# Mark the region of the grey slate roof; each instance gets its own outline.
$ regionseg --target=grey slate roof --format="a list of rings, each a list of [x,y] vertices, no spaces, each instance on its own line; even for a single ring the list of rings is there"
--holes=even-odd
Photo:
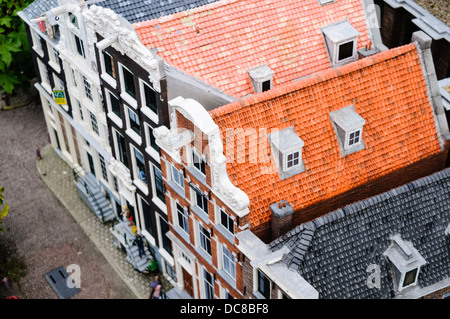
[[[42,14],[48,11],[53,8],[58,6],[58,1],[56,0],[37,0],[33,2],[23,10],[23,12],[29,20],[30,19],[34,19],[38,17],[42,16]]]
[[[95,2],[95,5],[110,9],[123,17],[131,23],[135,23],[153,19],[198,7],[218,1],[216,0],[104,0]]]
[[[291,250],[282,260],[290,268],[298,271],[319,293],[319,298],[347,298],[364,299],[377,298],[386,299],[395,297],[390,265],[383,255],[391,243],[390,236],[398,233],[405,241],[410,241],[427,262],[421,269],[418,279],[418,286],[425,287],[439,282],[450,277],[450,238],[445,233],[450,224],[450,168],[379,195],[347,206],[310,222],[298,226],[286,234],[269,244],[269,248],[274,251],[285,245]],[[367,287],[367,280],[369,273],[365,271],[370,264],[378,264],[381,270],[381,289]]]

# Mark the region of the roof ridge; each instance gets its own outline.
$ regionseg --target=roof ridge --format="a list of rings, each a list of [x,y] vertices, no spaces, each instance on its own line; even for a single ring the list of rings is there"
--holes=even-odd
[[[307,77],[294,82],[289,82],[281,86],[268,91],[254,94],[240,99],[235,102],[230,103],[210,111],[210,115],[214,118],[223,116],[245,107],[270,100],[274,98],[279,98],[283,96],[320,83],[354,72],[373,65],[397,58],[409,52],[417,50],[415,44],[411,43],[402,46],[387,50],[365,58],[347,64],[334,69],[332,68],[313,74]]]

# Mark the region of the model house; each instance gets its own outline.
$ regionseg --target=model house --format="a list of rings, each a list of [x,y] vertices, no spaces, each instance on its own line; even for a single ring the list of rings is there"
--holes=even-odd
[[[310,279],[318,265],[312,258],[310,266],[303,268],[315,229],[347,207],[381,196],[396,197],[392,190],[446,168],[450,137],[442,82],[438,82],[433,62],[431,38],[422,32],[414,33],[408,44],[390,50],[382,43],[379,27],[373,24],[372,1],[351,0],[325,1],[319,0],[289,1],[159,1],[150,5],[145,1],[116,1],[37,0],[20,14],[27,26],[38,78],[37,88],[40,94],[51,142],[57,153],[72,167],[80,196],[103,222],[110,223],[116,246],[125,248],[128,261],[138,270],[145,269],[149,255],[139,258],[129,241],[139,232],[146,240],[146,252],[157,259],[160,269],[176,287],[194,298],[320,298],[412,296],[387,287],[391,278],[397,285],[409,277],[408,288],[422,286],[420,270],[430,258],[408,233],[396,228],[396,237],[388,237],[388,227],[377,250],[383,257],[395,253],[395,247],[403,247],[417,259],[417,277],[404,273],[388,279],[389,263],[381,264],[383,289],[369,295],[352,293],[353,286],[346,287],[346,296],[321,288],[329,283]],[[384,207],[374,207],[374,215],[384,217]],[[298,253],[301,241],[307,251],[299,258]],[[441,287],[444,283],[434,280],[428,284]]]
[[[275,240],[296,226],[316,219],[331,211],[352,203],[378,194],[443,169],[448,155],[448,127],[443,112],[442,104],[434,103],[429,90],[432,84],[437,85],[436,77],[430,81],[430,74],[424,73],[422,56],[429,48],[429,38],[422,33],[417,33],[412,44],[380,53],[334,69],[329,69],[293,83],[242,99],[236,102],[208,111],[195,100],[180,97],[169,101],[171,116],[170,128],[163,126],[155,130],[156,142],[161,148],[161,165],[166,188],[166,201],[170,223],[170,236],[173,245],[178,283],[194,297],[249,297],[244,278],[242,245],[253,246],[245,239],[242,244],[238,234],[243,231],[250,232],[264,242]],[[252,255],[263,263],[264,255]]]

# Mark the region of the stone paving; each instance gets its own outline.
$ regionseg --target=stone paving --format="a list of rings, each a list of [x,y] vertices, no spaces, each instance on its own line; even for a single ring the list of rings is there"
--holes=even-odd
[[[109,230],[111,223],[102,224],[100,221],[81,199],[78,194],[71,168],[58,156],[50,144],[41,149],[42,160],[36,162],[37,171],[44,182],[70,213],[74,219],[96,246],[123,280],[135,294],[139,299],[147,299],[149,295],[149,284],[152,278],[149,274],[144,274],[137,271],[127,262],[125,252],[115,247],[113,243],[113,236]],[[171,287],[169,283],[160,275],[160,277],[163,282],[163,290],[168,291]]]

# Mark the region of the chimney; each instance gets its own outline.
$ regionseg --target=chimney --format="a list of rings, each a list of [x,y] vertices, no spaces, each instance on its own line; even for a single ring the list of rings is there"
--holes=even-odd
[[[270,206],[270,210],[272,214],[271,221],[271,236],[273,240],[279,237],[284,234],[292,228],[292,218],[294,211],[292,206],[285,200],[280,201],[275,203]]]

